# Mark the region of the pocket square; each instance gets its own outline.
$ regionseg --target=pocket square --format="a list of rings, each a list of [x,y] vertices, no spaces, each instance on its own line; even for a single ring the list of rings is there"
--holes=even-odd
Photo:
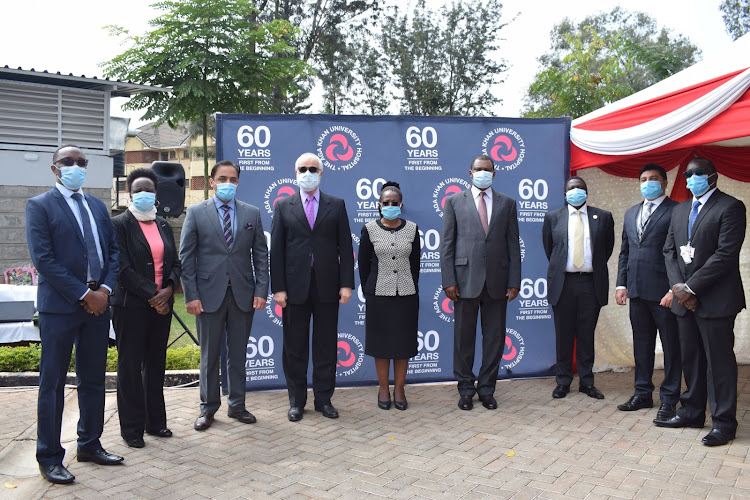
[[[253,229],[253,225],[249,223],[245,226],[246,231],[247,230],[251,230]]]

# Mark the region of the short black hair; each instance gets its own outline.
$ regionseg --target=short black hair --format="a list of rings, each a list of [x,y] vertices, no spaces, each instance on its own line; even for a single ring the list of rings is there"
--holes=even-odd
[[[485,155],[477,155],[471,162],[470,166],[470,170],[472,170],[474,163],[479,160],[482,160],[489,161],[491,164],[494,171],[495,166],[493,161],[489,156]]]
[[[382,197],[385,192],[390,191],[395,192],[398,196],[400,201],[403,201],[403,196],[400,187],[399,183],[393,181],[389,181],[384,183],[381,189],[380,196],[380,200],[382,200]]]
[[[667,174],[664,168],[657,164],[652,163],[648,163],[641,168],[639,174],[639,178],[644,172],[649,171],[657,171],[661,175],[664,180],[667,180]]]
[[[68,148],[75,148],[80,150],[80,147],[76,145],[70,144],[66,144],[61,146],[53,153],[53,163],[57,162],[59,158],[59,154],[61,150]]]
[[[582,177],[578,176],[571,176],[571,177],[567,179],[565,183],[564,188],[567,192],[567,187],[570,181],[575,180],[579,180],[583,183],[584,187],[584,190],[587,191],[587,185],[585,181]]]
[[[148,168],[137,168],[130,172],[127,178],[126,182],[127,192],[130,193],[132,184],[136,180],[140,178],[147,178],[151,180],[154,184],[155,190],[158,186],[158,176],[152,169]]]
[[[697,157],[693,159],[688,163],[694,163],[703,168],[710,170],[711,173],[717,173],[716,167],[709,159],[701,157]]]
[[[229,160],[223,160],[221,161],[216,163],[212,168],[210,176],[212,179],[215,177],[215,173],[218,168],[224,166],[230,166],[234,168],[237,172],[237,176],[239,179],[240,173],[240,168],[232,162]]]

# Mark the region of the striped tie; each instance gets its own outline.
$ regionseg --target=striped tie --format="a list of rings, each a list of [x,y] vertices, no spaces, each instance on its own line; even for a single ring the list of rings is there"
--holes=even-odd
[[[231,249],[233,245],[233,237],[232,230],[231,217],[229,212],[230,208],[228,205],[225,204],[220,207],[224,210],[223,218],[223,231],[226,242],[228,248]]]

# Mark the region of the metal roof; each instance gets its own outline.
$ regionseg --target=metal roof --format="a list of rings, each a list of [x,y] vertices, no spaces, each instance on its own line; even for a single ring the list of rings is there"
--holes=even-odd
[[[155,128],[155,121],[138,127],[138,132],[137,136],[149,149],[170,149],[187,147],[190,136],[189,132],[184,131],[182,126],[178,125],[177,129],[172,129],[168,124],[164,123]]]
[[[78,76],[71,74],[65,75],[59,72],[51,73],[47,71],[25,70],[21,68],[13,69],[6,66],[0,68],[0,79],[77,88],[103,91],[110,91],[112,97],[129,97],[133,95],[149,92],[169,92],[172,88],[139,84],[107,79],[101,79],[96,77],[90,78],[84,75]]]

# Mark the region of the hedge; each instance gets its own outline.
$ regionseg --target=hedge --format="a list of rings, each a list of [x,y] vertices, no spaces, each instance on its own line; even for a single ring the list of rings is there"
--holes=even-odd
[[[32,344],[28,346],[12,347],[0,347],[0,372],[13,372],[38,371],[41,357],[41,346],[37,344]],[[200,360],[200,348],[194,345],[166,350],[166,370],[179,370],[198,369]],[[117,372],[117,351],[116,347],[109,347],[107,354],[106,372]],[[75,372],[74,353],[70,361],[69,371]]]

